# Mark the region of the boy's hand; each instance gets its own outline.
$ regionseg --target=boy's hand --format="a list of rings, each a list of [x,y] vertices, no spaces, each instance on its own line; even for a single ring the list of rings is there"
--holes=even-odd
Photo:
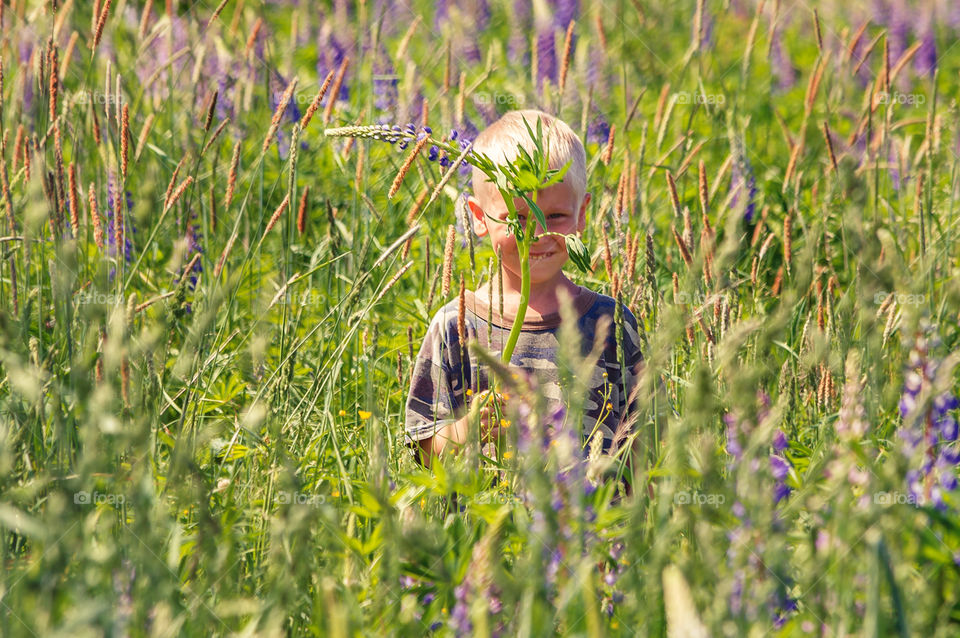
[[[501,394],[497,393],[492,397],[488,398],[491,393],[488,389],[477,395],[472,404],[467,418],[471,419],[475,418],[479,415],[481,441],[486,442],[496,440],[500,432],[500,425],[496,415],[495,404],[499,404],[502,415],[505,402],[505,397]]]
[[[425,461],[426,465],[430,466],[432,456],[440,454],[449,444],[455,448],[459,448],[467,442],[469,426],[473,419],[479,417],[481,442],[496,441],[500,435],[501,428],[497,420],[494,402],[498,402],[502,413],[506,397],[499,393],[490,398],[488,390],[478,394],[473,401],[467,414],[446,426],[435,435],[421,441],[420,446],[426,456]]]

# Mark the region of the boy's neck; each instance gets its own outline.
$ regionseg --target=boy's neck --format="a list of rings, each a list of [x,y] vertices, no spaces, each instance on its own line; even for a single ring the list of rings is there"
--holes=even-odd
[[[576,298],[582,289],[567,278],[561,271],[553,280],[536,284],[532,284],[525,319],[538,319],[559,311],[559,302],[558,295],[560,289],[566,289],[571,298]],[[519,280],[513,282],[509,272],[505,271],[503,283],[503,300],[505,314],[515,315],[520,305],[520,291]],[[491,292],[490,281],[476,292],[488,303],[499,303],[499,293],[495,285]]]

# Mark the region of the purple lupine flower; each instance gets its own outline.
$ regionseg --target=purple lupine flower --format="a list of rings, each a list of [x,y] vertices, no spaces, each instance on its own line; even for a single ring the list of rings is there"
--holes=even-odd
[[[188,247],[185,256],[186,261],[189,262],[195,254],[202,254],[204,251],[201,241],[203,236],[199,231],[196,219],[196,213],[194,213],[187,225],[187,229],[186,238]],[[199,274],[203,271],[202,263],[202,259],[198,259],[195,263],[189,274],[189,282],[188,286],[190,290],[195,290]]]
[[[509,59],[515,60],[522,65],[529,65],[529,33],[532,29],[531,10],[531,3],[526,0],[514,0],[510,23],[510,35],[507,50]]]
[[[742,147],[742,142],[736,145],[736,153],[733,165],[730,189],[737,189],[731,201],[731,207],[736,207],[742,195],[746,192],[746,202],[744,216],[746,222],[751,222],[755,211],[757,190],[754,172],[747,156]]]
[[[537,48],[537,89],[541,88],[544,80],[548,79],[555,83],[557,76],[557,63],[555,45],[555,31],[553,22],[540,21],[537,26],[537,34],[536,38]]]
[[[950,2],[948,4],[948,9],[945,22],[948,26],[957,31],[960,31],[960,3]]]
[[[773,475],[776,481],[774,492],[774,503],[777,504],[787,496],[788,496],[791,490],[786,484],[786,478],[788,477],[791,465],[788,460],[783,456],[776,454],[771,454],[769,458]]]
[[[442,27],[449,19],[449,0],[438,0],[434,3],[435,9],[433,26],[435,31],[439,31]]]
[[[114,171],[108,168],[107,181],[107,234],[109,254],[116,256],[119,252],[116,244],[115,221],[114,217],[116,208],[115,203],[116,192],[119,187]],[[131,216],[127,216],[123,219],[128,223],[124,228],[122,253],[127,264],[132,261],[133,244],[130,236],[134,230]],[[130,192],[126,190],[124,200],[128,213],[132,208],[132,197]]]
[[[289,83],[276,69],[269,69],[269,82],[271,111],[275,111],[279,105],[281,98]],[[286,107],[283,116],[286,117],[291,124],[299,121],[301,117],[301,112],[296,100],[296,94]],[[281,159],[285,158],[289,150],[289,142],[283,130],[279,129],[277,132],[277,144]]]
[[[579,11],[579,0],[552,0],[556,27],[560,29],[565,30],[570,22],[578,17]]]
[[[381,47],[380,53],[375,59],[373,81],[374,105],[377,110],[392,116],[397,107],[399,78],[396,74],[388,53]]]
[[[770,59],[772,71],[777,79],[777,86],[779,90],[784,91],[791,89],[796,84],[797,78],[797,72],[788,54],[784,49],[780,29],[775,29],[771,40]]]
[[[778,429],[774,436],[774,441],[773,445],[775,452],[780,453],[787,449],[788,445],[788,442],[785,434],[782,430]]]
[[[960,455],[955,448],[957,433],[956,417],[953,413],[960,405],[960,401],[951,391],[937,392],[934,388],[943,381],[937,377],[950,372],[941,370],[941,361],[933,356],[931,352],[941,344],[931,324],[924,323],[917,332],[909,355],[899,407],[904,426],[897,432],[903,442],[903,451],[911,467],[905,477],[910,495],[919,506],[929,503],[942,510],[947,509],[943,490],[952,491],[957,487],[957,467],[960,462]]]
[[[586,136],[588,143],[595,143],[599,145],[603,145],[607,143],[609,137],[610,125],[606,119],[598,116],[588,124]]]
[[[585,79],[586,84],[594,88],[595,98],[602,99],[608,96],[609,90],[609,85],[608,76],[605,72],[605,65],[606,57],[599,43],[590,43],[589,48],[589,58],[590,62],[586,70]]]
[[[713,14],[708,11],[705,2],[703,14],[701,18],[700,35],[699,43],[697,40],[698,34],[693,32],[696,27],[695,21],[691,23],[691,42],[698,48],[708,48],[712,46],[713,42],[714,20]]]
[[[899,191],[901,187],[901,177],[899,167],[899,156],[895,149],[895,144],[890,144],[889,147],[888,162],[889,166],[888,170],[888,174],[891,180],[891,183],[896,190]]]
[[[929,25],[925,31],[921,39],[921,44],[914,58],[914,68],[918,75],[932,77],[937,67],[937,51],[934,31],[932,25]]]
[[[351,49],[350,45],[342,43],[337,37],[331,24],[327,22],[321,29],[317,42],[318,57],[317,62],[317,73],[319,78],[325,78],[330,71],[337,71],[345,58],[351,55]],[[347,68],[337,98],[338,100],[349,101],[350,95],[350,85],[351,69]]]
[[[740,461],[743,453],[743,448],[740,439],[741,435],[740,428],[740,422],[732,413],[726,413],[723,418],[726,425],[726,449],[727,453],[734,457],[735,461]]]
[[[472,631],[472,624],[469,618],[469,614],[468,595],[470,587],[470,571],[468,571],[463,582],[455,588],[455,604],[452,610],[450,621],[452,629],[459,635],[469,635]]]

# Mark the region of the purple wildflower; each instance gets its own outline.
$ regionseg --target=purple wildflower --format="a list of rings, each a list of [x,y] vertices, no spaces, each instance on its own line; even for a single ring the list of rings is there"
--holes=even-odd
[[[746,199],[744,219],[748,223],[752,221],[756,205],[755,199],[757,194],[756,181],[753,169],[740,142],[736,146],[735,160],[733,164],[731,183],[730,188],[736,190],[735,194],[731,200],[731,206],[735,208],[745,190]]]
[[[925,31],[921,39],[921,44],[914,58],[914,68],[918,75],[932,77],[937,67],[937,51],[934,33],[931,24]]]
[[[537,26],[537,34],[536,38],[537,48],[537,88],[541,88],[545,79],[555,82],[557,78],[557,57],[555,47],[555,28],[553,22],[540,21]]]
[[[770,59],[772,70],[777,80],[777,88],[782,91],[788,90],[796,84],[797,78],[797,72],[788,54],[784,49],[780,30],[776,29],[773,34],[771,42]]]
[[[930,353],[941,344],[931,325],[927,324],[918,329],[909,356],[899,408],[904,425],[898,432],[903,442],[903,449],[911,468],[905,476],[910,494],[918,505],[932,503],[939,509],[947,509],[942,490],[953,491],[957,486],[957,466],[960,461],[960,455],[955,447],[958,426],[954,412],[960,405],[960,401],[952,392],[936,390],[943,381],[940,376],[951,374],[949,370],[941,369],[941,362]]]

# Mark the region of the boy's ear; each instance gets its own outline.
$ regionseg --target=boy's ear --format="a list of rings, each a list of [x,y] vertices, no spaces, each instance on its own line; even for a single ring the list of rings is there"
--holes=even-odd
[[[488,234],[488,229],[486,224],[486,220],[484,212],[477,198],[471,195],[467,199],[467,205],[471,215],[472,224],[474,231],[478,237],[482,237]]]
[[[585,195],[579,211],[578,232],[582,233],[585,229],[586,223],[586,210],[589,203],[591,199],[591,193],[586,193]]]

